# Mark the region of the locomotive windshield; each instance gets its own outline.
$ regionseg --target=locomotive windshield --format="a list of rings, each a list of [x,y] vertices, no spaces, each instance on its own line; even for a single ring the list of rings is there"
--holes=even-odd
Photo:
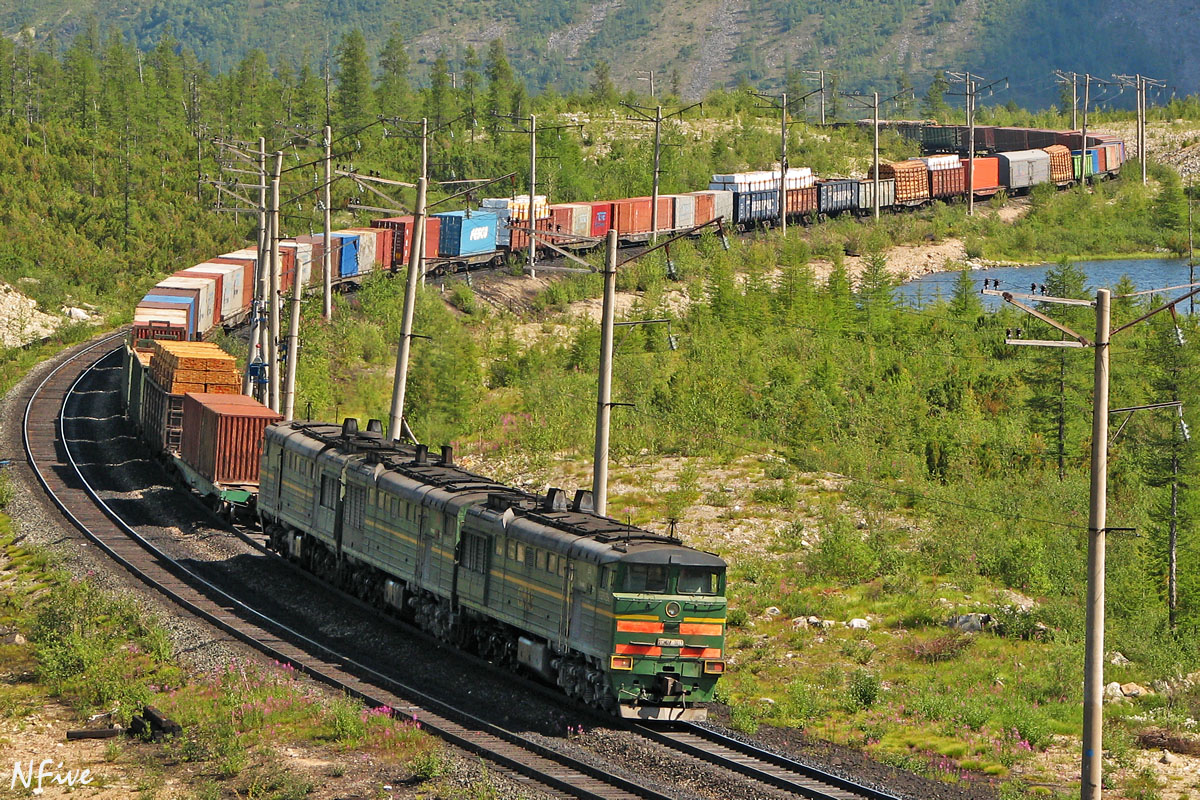
[[[708,595],[717,595],[721,593],[723,570],[704,566],[692,566],[670,567],[664,564],[641,564],[633,563],[625,565],[624,578],[618,591],[633,593]]]
[[[649,593],[666,593],[668,573],[666,565],[646,564],[629,564],[626,569],[624,591],[628,592]]]
[[[719,572],[710,568],[685,566],[680,569],[677,581],[677,593],[685,594],[717,595],[720,585]]]

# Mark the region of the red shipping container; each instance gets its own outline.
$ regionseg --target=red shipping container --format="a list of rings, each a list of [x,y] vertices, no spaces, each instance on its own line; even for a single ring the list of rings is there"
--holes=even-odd
[[[550,217],[550,231],[558,233],[571,234],[573,230],[574,215],[576,210],[576,205],[549,205]],[[575,241],[574,239],[555,236],[547,237],[551,243],[560,246],[570,244]]]
[[[689,193],[695,200],[695,209],[693,221],[693,225],[700,225],[712,221],[715,217],[715,203],[713,194],[703,192],[698,192],[694,193]]]
[[[280,271],[281,281],[280,290],[286,295],[290,295],[296,276],[296,249],[293,247],[278,247],[280,258]]]
[[[991,196],[999,190],[999,160],[995,157],[976,157],[973,162],[973,169],[971,182],[973,193],[977,196]],[[970,160],[964,161],[964,165],[970,164]]]
[[[195,278],[205,278],[215,280],[216,284],[214,302],[214,324],[219,323],[224,317],[228,310],[222,308],[223,288],[224,275],[217,273],[212,273],[200,271],[192,271],[183,270],[174,273],[172,277]]]
[[[613,226],[620,234],[633,234],[649,232],[651,223],[651,207],[650,198],[630,198],[613,201]]]
[[[266,426],[282,419],[280,415],[248,396],[236,394],[187,393],[183,398],[182,413],[183,430],[180,451],[181,458],[204,478],[216,484],[257,485],[264,433]]]
[[[510,245],[509,247],[510,251],[527,251],[529,242],[529,236],[528,232],[519,228],[512,228],[511,233]],[[534,228],[541,231],[552,231],[552,217],[546,217],[536,220]],[[523,225],[528,223],[518,222],[517,225]]]
[[[818,210],[818,191],[817,186],[812,187],[786,190],[786,210],[788,215],[815,214]]]
[[[614,203],[607,201],[589,203],[592,210],[591,237],[603,237],[614,225]]]
[[[376,219],[371,222],[371,227],[382,228],[389,228],[394,232],[391,246],[393,271],[405,269],[408,263],[412,241],[414,222],[414,216],[406,216]],[[425,258],[437,258],[441,219],[437,216],[426,217]]]
[[[966,188],[965,181],[965,166],[961,164],[954,168],[929,170],[930,196],[934,198],[948,198],[965,195]]]

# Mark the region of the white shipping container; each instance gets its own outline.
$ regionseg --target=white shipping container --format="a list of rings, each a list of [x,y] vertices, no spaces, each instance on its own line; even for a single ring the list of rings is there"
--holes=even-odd
[[[674,227],[676,230],[692,228],[695,224],[695,197],[684,194],[674,196]]]
[[[725,225],[732,225],[733,221],[733,193],[726,191],[718,191],[714,193],[714,218],[723,218]]]
[[[355,231],[359,236],[359,251],[358,255],[359,263],[359,274],[362,274],[374,271],[376,264],[376,254],[378,238],[378,234],[374,232]]]
[[[244,288],[244,266],[239,264],[222,264],[207,262],[190,269],[202,272],[222,274],[222,319],[231,318],[246,310],[242,302]]]
[[[307,286],[311,283],[312,277],[312,255],[313,247],[311,243],[305,242],[297,242],[296,250],[297,266],[302,286]]]
[[[216,282],[215,278],[199,277],[182,277],[172,276],[162,280],[156,285],[164,288],[183,289],[199,289],[198,314],[196,329],[197,335],[202,335],[210,330],[220,320],[216,320]]]
[[[176,308],[144,308],[139,305],[135,310],[133,325],[149,325],[153,323],[165,323],[171,326],[187,330],[187,309],[183,305]]]

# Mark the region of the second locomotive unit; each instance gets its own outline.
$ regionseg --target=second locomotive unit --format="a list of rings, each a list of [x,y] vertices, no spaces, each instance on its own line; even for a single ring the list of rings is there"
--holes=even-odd
[[[433,458],[425,446],[387,441],[377,420],[360,432],[354,419],[341,426],[322,423],[283,422],[266,428],[257,511],[272,548],[329,581],[382,608],[390,609],[444,639],[496,662],[529,671],[584,702],[631,719],[701,720],[724,668],[725,562],[718,556],[683,546],[682,542],[592,513],[591,492],[579,491],[572,499],[556,488],[540,498],[457,467],[449,447]]]

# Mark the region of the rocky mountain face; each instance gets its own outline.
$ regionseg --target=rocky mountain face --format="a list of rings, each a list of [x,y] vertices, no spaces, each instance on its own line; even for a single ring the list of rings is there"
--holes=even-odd
[[[771,0],[510,0],[505,4],[472,0],[344,0],[305,4],[268,0],[248,4],[183,0],[0,0],[0,28],[8,37],[29,37],[35,46],[62,47],[81,31],[119,29],[147,49],[169,34],[219,71],[231,68],[256,47],[276,62],[321,64],[347,30],[361,29],[375,48],[395,29],[406,39],[418,80],[442,50],[449,58],[451,71],[462,72],[469,47],[482,54],[493,39],[503,38],[515,68],[532,90],[573,91],[590,86],[597,62],[608,62],[615,87],[648,93],[652,73],[656,93],[697,99],[713,88],[749,83],[762,88],[782,87],[787,71],[825,69],[827,82],[842,91],[877,90],[888,95],[911,83],[921,93],[937,70],[974,70],[992,79],[1008,77],[1010,89],[998,101],[1045,107],[1059,98],[1051,73],[1057,68],[1108,77],[1113,73],[1141,72],[1169,80],[1174,91],[1191,92],[1200,87],[1200,63],[1183,44],[1200,32],[1194,0],[1141,3],[1128,0]],[[1126,102],[1114,89],[1101,91],[1102,102]]]

